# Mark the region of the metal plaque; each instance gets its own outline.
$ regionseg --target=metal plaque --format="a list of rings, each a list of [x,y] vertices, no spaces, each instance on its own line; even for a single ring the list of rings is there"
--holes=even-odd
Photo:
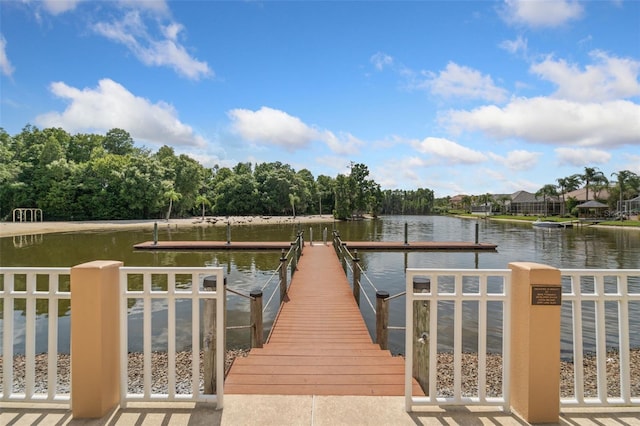
[[[556,306],[561,305],[562,300],[562,288],[559,286],[532,286],[531,297],[531,305],[543,305]]]

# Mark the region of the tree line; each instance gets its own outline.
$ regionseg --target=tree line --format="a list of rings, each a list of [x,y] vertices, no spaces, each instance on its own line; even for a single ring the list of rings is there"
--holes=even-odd
[[[349,173],[333,177],[322,175],[315,177],[308,169],[294,170],[290,165],[279,162],[261,163],[239,163],[233,167],[206,167],[185,154],[176,155],[174,149],[166,145],[153,152],[148,148],[136,146],[130,133],[117,127],[104,134],[71,134],[60,128],[41,129],[27,124],[18,134],[12,136],[0,127],[0,219],[10,219],[13,208],[41,208],[47,220],[167,219],[171,217],[188,217],[208,214],[223,215],[289,215],[332,214],[339,220],[365,215],[396,214],[429,214],[433,208],[433,191],[425,189],[406,191],[384,190],[370,177],[367,165],[351,162]]]

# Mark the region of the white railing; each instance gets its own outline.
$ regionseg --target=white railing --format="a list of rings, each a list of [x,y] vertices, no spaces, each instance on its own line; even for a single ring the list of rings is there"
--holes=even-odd
[[[631,395],[630,337],[631,330],[630,323],[635,324],[634,334],[639,332],[640,316],[640,270],[585,270],[561,269],[564,287],[562,296],[563,304],[567,304],[571,311],[572,329],[574,378],[573,397],[561,399],[561,406],[610,406],[640,404],[640,395]],[[592,352],[585,349],[583,323],[582,316],[593,316],[595,335],[596,391],[595,397],[585,397],[585,373],[584,368],[585,352]],[[613,352],[618,356],[619,370],[619,395],[610,395],[609,382],[615,381],[615,374],[611,379],[607,374],[607,364],[611,360],[606,338],[617,332],[618,346]],[[607,317],[617,322],[617,328],[611,320],[607,325]]]
[[[121,405],[126,406],[127,402],[140,401],[185,401],[216,402],[218,407],[222,407],[223,392],[225,348],[224,337],[225,330],[224,317],[224,291],[221,291],[223,280],[223,267],[185,268],[122,267],[120,281],[122,298],[121,303],[120,327],[121,347]],[[204,395],[201,388],[200,331],[200,300],[211,299],[216,300],[216,395]],[[142,300],[143,322],[143,382],[142,393],[129,393],[128,384],[128,303],[130,299]],[[191,375],[190,392],[184,393],[176,391],[176,303],[180,300],[191,300]],[[166,393],[152,392],[152,305],[154,301],[167,301],[167,330]],[[205,276],[215,276],[218,284],[216,291],[204,291],[202,284]],[[142,290],[128,290],[129,277],[133,275],[142,275]],[[166,276],[166,290],[153,289],[152,278],[160,275]],[[191,276],[186,280],[189,284],[176,287],[176,276]]]
[[[130,401],[187,401],[214,402],[222,408],[224,371],[224,300],[222,291],[203,291],[202,285],[204,276],[215,276],[218,283],[223,283],[223,269],[218,267],[192,268],[126,268],[120,270],[121,313],[120,317],[121,361],[121,403],[123,407]],[[0,388],[0,401],[25,402],[50,402],[70,405],[70,385],[59,386],[58,343],[60,328],[58,313],[60,300],[71,300],[71,291],[60,291],[60,281],[70,282],[71,268],[11,268],[1,267],[0,272],[1,281],[0,296],[3,311],[0,341],[2,345],[2,384]],[[200,331],[200,300],[216,300],[216,395],[204,395],[201,388]],[[166,301],[167,319],[167,339],[166,368],[166,392],[159,393],[152,390],[152,304],[159,301]],[[176,390],[176,303],[180,300],[191,300],[191,376],[190,385]],[[142,380],[141,392],[129,393],[128,366],[129,362],[128,345],[128,301],[135,298],[142,306],[143,321]],[[43,366],[38,364],[36,350],[36,336],[38,317],[36,301],[47,301],[47,352],[46,379],[40,377]],[[24,371],[14,371],[14,353],[17,334],[24,340]],[[142,290],[128,289],[130,275],[138,275],[142,284]],[[166,290],[153,289],[152,282],[159,277],[166,281]],[[25,307],[16,310],[16,300]],[[183,285],[175,286],[179,275]],[[67,375],[70,369],[67,364]]]
[[[408,268],[406,272],[406,348],[405,403],[408,411],[413,405],[440,405],[453,404],[476,405],[496,405],[504,407],[506,412],[509,408],[509,350],[508,341],[510,330],[510,306],[509,295],[511,270],[474,270],[424,269]],[[429,301],[430,306],[429,329],[425,330],[429,344],[429,388],[426,396],[412,396],[412,383],[414,332],[413,315],[414,301]],[[437,370],[438,366],[438,313],[441,302],[453,302],[453,397],[438,396]],[[488,302],[496,302],[501,305],[502,338],[502,396],[487,396],[487,319],[489,311]],[[478,315],[477,320],[477,385],[475,395],[463,395],[462,386],[462,366],[463,302],[477,302]],[[430,279],[430,292],[414,293],[413,280],[417,277]]]
[[[2,334],[2,386],[0,386],[0,401],[41,402],[70,404],[70,396],[68,387],[65,392],[58,392],[58,336],[59,332],[58,309],[60,300],[70,300],[70,291],[60,291],[61,276],[69,282],[70,268],[15,268],[1,267],[0,271],[3,281],[0,297],[3,309],[2,326],[0,330]],[[36,304],[37,300],[48,300],[47,346],[48,350],[46,370],[47,376],[45,390],[41,382],[36,387],[36,323],[37,319]],[[24,301],[24,318],[18,318],[24,328],[24,380],[17,390],[14,382],[14,352],[16,321],[15,314],[15,301]],[[46,286],[47,290],[39,289]]]

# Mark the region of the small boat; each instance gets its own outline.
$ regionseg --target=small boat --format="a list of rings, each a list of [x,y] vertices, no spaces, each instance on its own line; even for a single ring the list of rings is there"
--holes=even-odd
[[[546,221],[545,221],[538,219],[532,223],[534,227],[545,228],[571,228],[573,225],[573,223],[569,221],[562,222]]]

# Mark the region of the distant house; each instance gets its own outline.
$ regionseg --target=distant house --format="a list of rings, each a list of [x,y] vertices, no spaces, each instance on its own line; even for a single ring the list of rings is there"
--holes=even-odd
[[[535,215],[544,216],[557,215],[561,214],[562,200],[557,197],[546,197],[546,201],[543,197],[537,197],[533,194],[523,190],[521,190],[511,195],[511,200],[508,207],[508,213],[515,215]]]
[[[586,188],[581,188],[576,190],[565,193],[565,199],[573,198],[579,202],[585,202],[591,200],[607,200],[609,197],[609,192],[607,188],[603,188],[599,190],[594,192],[591,188],[588,193],[589,199],[587,201],[587,193]]]

